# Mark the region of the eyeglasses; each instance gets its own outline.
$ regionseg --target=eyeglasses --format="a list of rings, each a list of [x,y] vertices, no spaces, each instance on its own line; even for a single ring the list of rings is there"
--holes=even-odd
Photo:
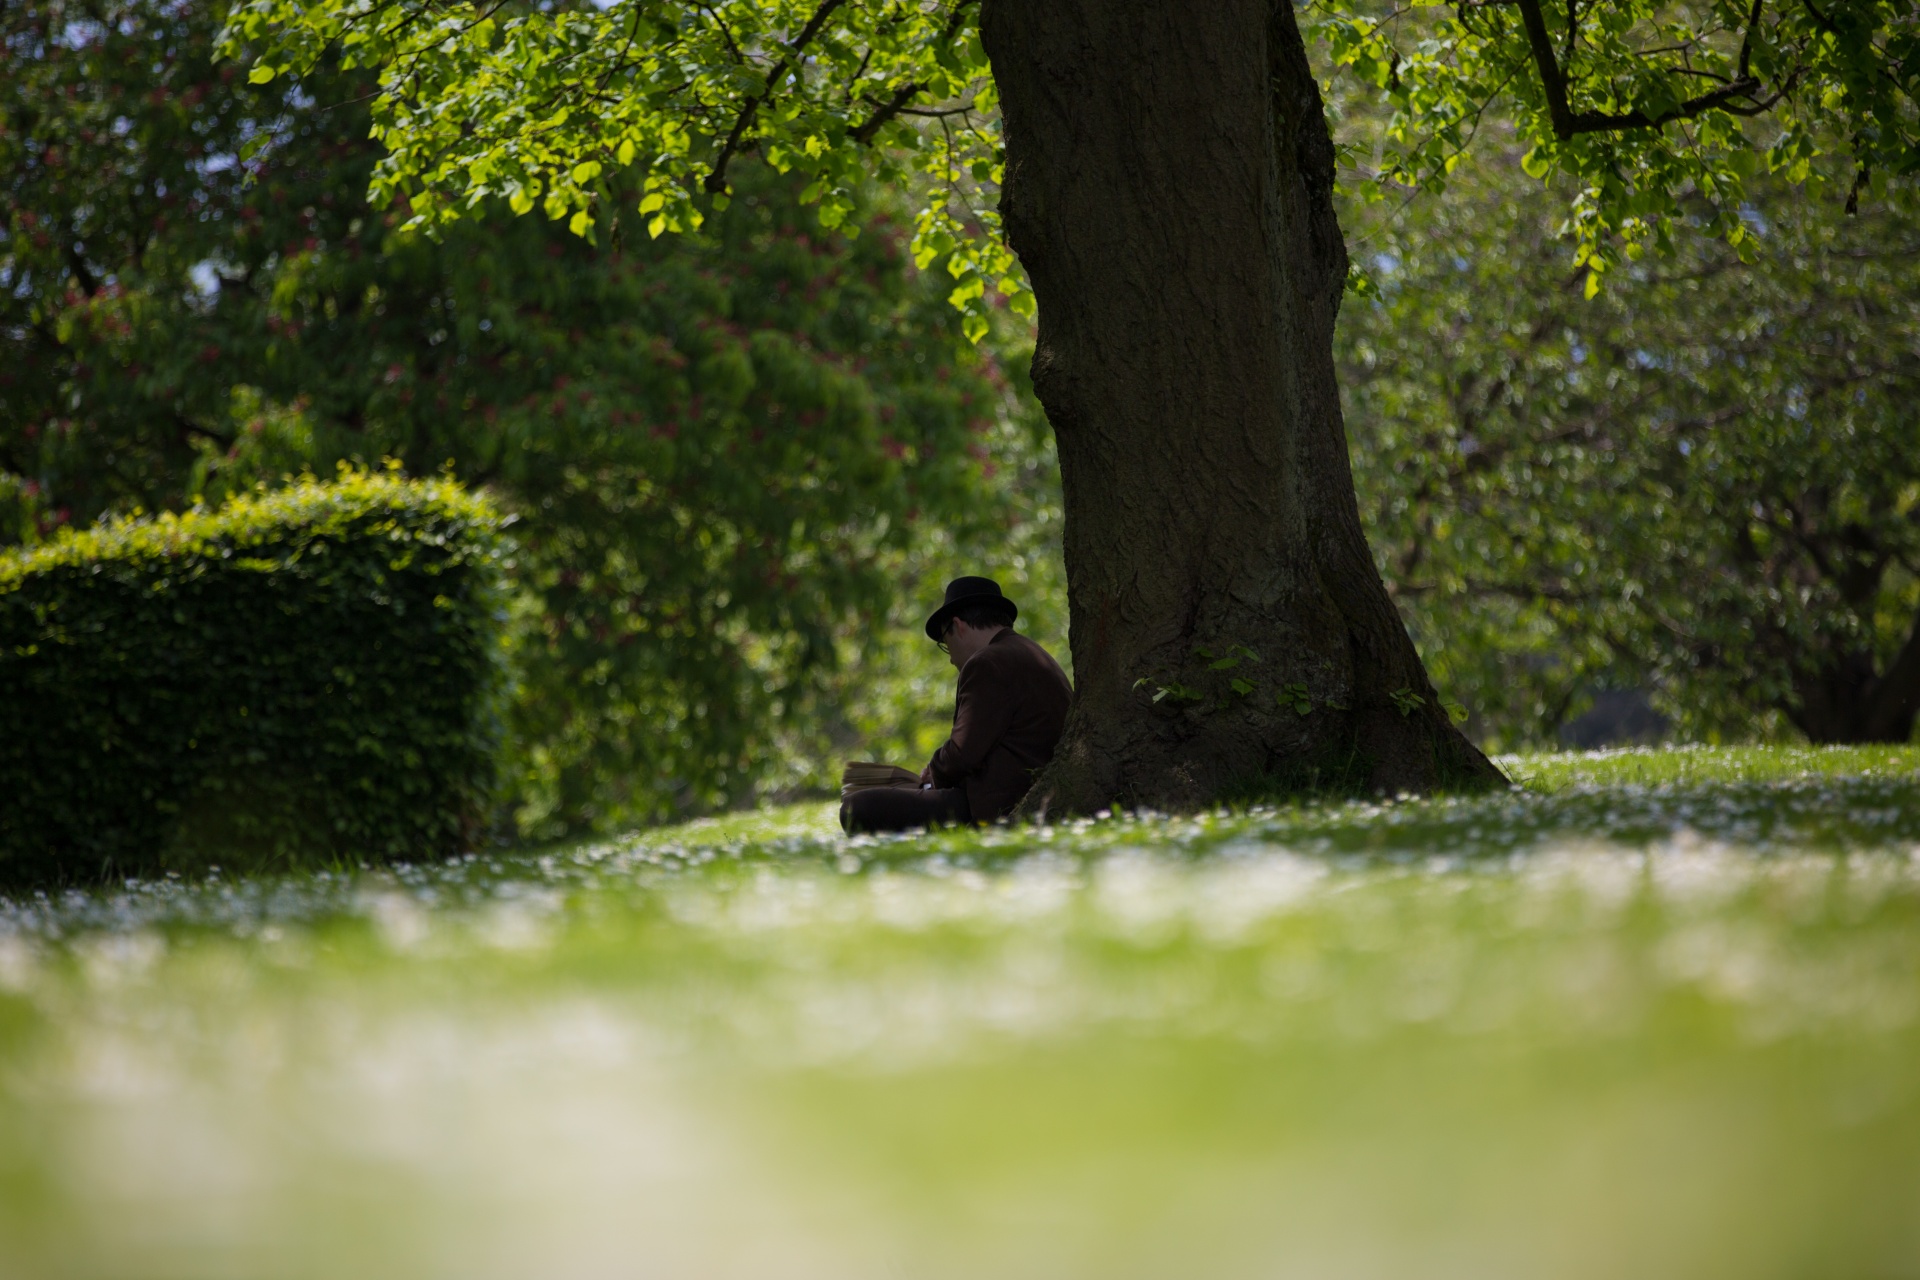
[[[936,642],[938,648],[942,654],[950,654],[949,644],[955,625],[954,620],[949,620],[940,637]]]

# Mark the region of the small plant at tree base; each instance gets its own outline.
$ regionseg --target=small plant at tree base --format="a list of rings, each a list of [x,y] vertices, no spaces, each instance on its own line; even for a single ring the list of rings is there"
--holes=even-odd
[[[1303,718],[1312,712],[1312,705],[1305,682],[1294,682],[1282,686],[1277,698],[1278,704],[1283,708],[1290,708]]]
[[[1443,699],[1440,705],[1454,723],[1463,725],[1469,718],[1469,713],[1466,707],[1459,702],[1451,699]]]
[[[1150,700],[1156,704],[1169,697],[1181,702],[1204,702],[1208,696],[1200,690],[1176,681],[1161,682],[1151,677],[1141,677],[1131,686],[1136,690],[1149,685],[1155,690]],[[1204,646],[1195,646],[1193,653],[1207,662],[1207,671],[1230,671],[1245,661],[1259,661],[1259,655],[1245,645],[1234,645],[1221,657]],[[1233,696],[1244,697],[1254,692],[1256,687],[1253,682],[1238,676],[1230,678],[1228,686]],[[1223,696],[1219,705],[1223,709],[1229,704]]]
[[[1198,691],[1177,682],[1160,683],[1149,677],[1142,677],[1134,683],[1133,688],[1138,689],[1144,686],[1150,686],[1155,690],[1150,700],[1156,704],[1171,696],[1176,701],[1200,702],[1204,700],[1203,695]]]
[[[1208,669],[1218,671],[1230,670],[1236,667],[1243,661],[1259,661],[1259,655],[1243,645],[1233,645],[1225,655],[1217,658],[1211,650],[1204,647],[1196,646],[1194,652],[1203,659],[1208,661]]]
[[[1390,694],[1393,704],[1404,718],[1425,704],[1423,696],[1414,693],[1410,687],[1403,686]]]
[[[1243,661],[1259,661],[1259,655],[1244,645],[1233,645],[1224,656],[1216,657],[1211,650],[1196,645],[1194,652],[1208,662],[1208,671],[1231,671]],[[1233,694],[1244,698],[1255,690],[1255,685],[1245,678],[1236,676],[1229,679],[1229,687]]]

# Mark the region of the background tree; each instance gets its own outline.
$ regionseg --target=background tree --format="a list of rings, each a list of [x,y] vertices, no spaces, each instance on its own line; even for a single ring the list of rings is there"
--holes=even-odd
[[[917,274],[904,253],[905,228],[874,211],[857,240],[828,229],[794,200],[795,183],[749,161],[735,170],[741,197],[699,234],[652,242],[637,221],[592,243],[492,202],[436,243],[365,203],[379,149],[369,141],[363,73],[328,71],[260,86],[210,60],[215,26],[202,6],[138,3],[15,7],[3,17],[11,65],[0,150],[9,213],[0,258],[11,291],[0,299],[0,476],[12,542],[118,510],[173,507],[344,459],[400,458],[416,474],[442,470],[493,488],[518,516],[522,688],[516,706],[518,800],[525,828],[543,834],[700,810],[821,782],[829,756],[907,747],[908,726],[937,709],[935,661],[891,648],[886,620],[921,573],[940,574],[986,530],[1006,536],[1010,486],[1039,486],[1031,537],[1046,541],[1047,461],[1019,392],[1000,372],[993,343],[968,345],[947,299],[952,279]]]
[[[118,504],[155,505],[173,491],[202,446],[232,445],[224,375],[243,332],[216,312],[221,250],[244,235],[247,175],[234,161],[255,115],[240,68],[214,63],[218,16],[181,5],[86,6],[45,3],[0,9],[0,45],[8,70],[0,80],[0,175],[5,184],[0,239],[0,498],[6,514],[0,536],[20,541],[61,523],[85,523]],[[255,201],[254,214],[286,208]],[[288,225],[281,236],[305,235]]]
[[[472,193],[499,191],[591,231],[607,158],[644,164],[657,230],[693,222],[697,192],[724,197],[729,163],[747,147],[811,175],[810,192],[832,203],[866,148],[933,156],[937,174],[964,181],[947,141],[957,120],[981,141],[979,180],[1004,183],[1000,209],[1041,305],[1035,385],[1059,440],[1079,698],[1063,749],[1034,800],[1085,809],[1114,798],[1189,805],[1256,778],[1308,780],[1335,769],[1386,787],[1497,776],[1449,724],[1368,558],[1353,499],[1330,348],[1347,261],[1332,207],[1333,151],[1291,4],[1247,2],[1201,11],[1144,3],[983,5],[976,46],[968,3],[934,7],[742,0],[710,6],[636,0],[589,12],[484,10],[417,0],[311,6],[252,0],[236,9],[231,48],[258,47],[257,77],[310,65],[329,49],[383,69],[382,129],[391,152],[377,186],[443,218]],[[1905,164],[1913,129],[1911,14],[1865,1],[1808,28],[1795,16],[1617,0],[1569,10],[1562,44],[1543,43],[1542,11],[1528,1],[1460,17],[1415,64],[1391,47],[1393,28],[1343,8],[1342,59],[1367,63],[1407,98],[1410,127],[1464,133],[1475,105],[1511,86],[1540,108],[1521,119],[1536,136],[1532,164],[1584,173],[1601,230],[1658,233],[1676,186],[1733,174],[1749,141],[1738,119],[1772,112],[1798,140],[1774,152],[1783,164],[1807,159],[1825,133],[1853,127],[1862,164]],[[1583,254],[1592,271],[1606,261],[1596,230]],[[981,255],[960,254],[950,269],[971,279]],[[993,107],[1004,111],[1006,152],[995,150]],[[938,143],[907,112],[943,121]],[[944,188],[922,231],[952,207]]]
[[[1689,735],[1750,736],[1781,719],[1816,742],[1907,741],[1920,700],[1920,422],[1920,209],[1911,182],[1898,182],[1854,218],[1837,218],[1818,194],[1776,179],[1751,183],[1742,245],[1686,236],[1672,254],[1625,265],[1615,286],[1586,301],[1584,272],[1567,264],[1557,197],[1511,168],[1490,165],[1456,178],[1445,201],[1422,201],[1396,215],[1380,204],[1351,210],[1375,288],[1346,309],[1339,342],[1359,481],[1384,574],[1446,682],[1505,743],[1546,740],[1595,688],[1648,685]]]
[[[1313,7],[1333,59],[1383,89],[1394,109],[1375,151],[1374,175],[1385,184],[1442,187],[1489,116],[1514,121],[1525,153],[1520,162],[1531,177],[1565,174],[1569,230],[1589,297],[1599,290],[1603,273],[1655,245],[1670,250],[1676,229],[1707,229],[1739,248],[1749,233],[1740,213],[1748,181],[1763,173],[1840,189],[1849,212],[1892,179],[1920,171],[1920,12],[1904,0],[1572,0],[1560,11],[1535,0],[1470,0],[1466,3],[1318,0]]]

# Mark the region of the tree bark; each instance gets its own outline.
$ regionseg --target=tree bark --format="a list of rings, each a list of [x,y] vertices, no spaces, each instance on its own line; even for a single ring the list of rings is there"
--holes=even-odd
[[[1394,791],[1500,784],[1503,776],[1452,725],[1382,584],[1361,531],[1331,349],[1348,260],[1333,208],[1334,149],[1289,0],[1227,0],[1200,6],[1145,0],[985,0],[980,24],[1002,101],[1008,168],[1001,206],[1011,244],[1028,270],[1040,309],[1034,387],[1056,433],[1062,475],[1076,701],[1060,749],[1022,808],[1029,813],[1087,812],[1113,804],[1185,809],[1231,798],[1328,787]]]
[[[1784,707],[1789,719],[1815,744],[1906,743],[1912,740],[1916,719],[1920,714],[1920,617],[1916,619],[1905,643],[1884,673],[1877,673],[1874,656],[1865,650],[1853,650],[1795,679],[1792,701]]]
[[[1904,743],[1911,741],[1916,718],[1920,713],[1920,618],[1917,618],[1907,640],[1885,673],[1875,684],[1872,710],[1868,716],[1867,727],[1871,740],[1879,742]]]

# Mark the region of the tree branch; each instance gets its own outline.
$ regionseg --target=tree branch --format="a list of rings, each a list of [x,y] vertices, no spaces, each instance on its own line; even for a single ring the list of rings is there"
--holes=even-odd
[[[869,145],[879,130],[887,123],[898,116],[926,86],[923,82],[914,81],[902,86],[885,102],[877,105],[868,119],[851,131],[849,135],[852,140],[862,145]]]
[[[89,299],[98,294],[100,287],[99,283],[87,265],[79,247],[80,239],[70,222],[66,228],[66,255],[71,273]]]
[[[1570,105],[1567,84],[1538,0],[1518,0],[1532,58],[1539,72],[1554,133],[1563,143],[1580,134],[1654,128],[1676,120],[1689,119],[1716,108],[1740,115],[1753,116],[1777,103],[1791,85],[1793,77],[1781,92],[1763,101],[1754,96],[1764,86],[1748,73],[1720,88],[1692,98],[1657,117],[1636,109],[1625,113],[1575,112]],[[1748,100],[1744,106],[1732,105],[1742,98]],[[1759,4],[1753,10],[1757,22]]]
[[[851,131],[849,136],[860,145],[868,145],[884,125],[901,114],[927,85],[920,82],[911,82],[897,90],[885,103],[878,104],[870,117]],[[951,12],[941,35],[942,42],[950,41],[958,31],[968,11],[977,0],[958,0]]]
[[[1857,162],[1856,176],[1850,188],[1845,205],[1845,212],[1849,215],[1857,215],[1860,195],[1870,182],[1871,176],[1871,166],[1863,162]]]
[[[1530,50],[1540,76],[1547,103],[1550,122],[1557,137],[1564,142],[1574,136],[1573,115],[1569,107],[1565,83],[1538,0],[1520,0],[1520,8]]]
[[[1745,80],[1750,78],[1750,60],[1753,43],[1757,30],[1764,0],[1754,0],[1739,56],[1736,80]]]
[[[636,6],[633,21],[626,40],[619,55],[604,71],[596,88],[596,93],[604,90],[615,71],[625,64],[627,56],[631,50],[638,33],[640,12]]]
[[[194,421],[175,408],[168,411],[168,415],[173,421],[182,444],[187,445],[190,436],[195,435],[201,436],[229,449],[233,446],[237,438],[236,434],[224,434]]]
[[[1811,0],[1802,0],[1803,6],[1813,18],[1821,30],[1827,34],[1837,36],[1839,33],[1833,22],[1814,5]]]
[[[756,120],[759,110],[771,100],[779,84],[796,56],[808,46],[825,25],[827,20],[847,0],[823,0],[795,39],[786,46],[786,52],[768,73],[762,92],[744,103],[702,187],[710,194],[723,194],[727,189],[726,170],[732,159],[741,149],[743,139]]]
[[[707,13],[715,24],[736,64],[744,65],[747,61],[724,20],[710,5],[700,3],[695,6]],[[639,12],[636,8],[636,19]]]

